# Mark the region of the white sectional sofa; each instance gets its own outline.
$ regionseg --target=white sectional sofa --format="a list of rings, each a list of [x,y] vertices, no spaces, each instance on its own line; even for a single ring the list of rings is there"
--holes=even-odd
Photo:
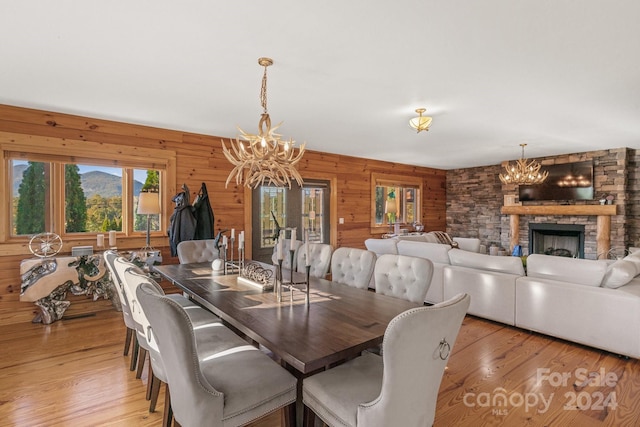
[[[493,256],[466,251],[459,249],[451,249],[448,253],[451,265],[444,268],[444,299],[447,299],[459,292],[468,293],[471,297],[471,303],[467,313],[512,325],[515,325],[515,304],[516,280],[525,275],[522,261],[519,257]]]
[[[527,258],[527,276],[519,278],[517,282],[515,306],[516,326],[627,356],[640,358],[640,275],[640,269],[630,269],[634,257],[640,267],[640,256],[631,256],[611,264],[607,262],[540,255],[532,255]]]
[[[468,293],[471,297],[470,314],[631,357],[640,359],[640,252],[633,253],[622,260],[614,261],[598,261],[542,255],[532,255],[527,258],[527,270],[526,275],[520,257],[492,256],[459,249],[452,249],[447,245],[416,241],[398,240],[395,245],[386,243],[400,254],[428,258],[433,262],[434,268],[432,283],[425,302],[437,303],[445,300],[460,292]]]

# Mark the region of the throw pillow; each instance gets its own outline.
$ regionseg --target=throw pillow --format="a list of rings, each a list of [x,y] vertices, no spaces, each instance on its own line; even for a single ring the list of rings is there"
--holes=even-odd
[[[627,284],[635,277],[637,272],[636,265],[631,261],[623,259],[615,262],[609,266],[604,276],[601,287],[603,287],[615,289]]]
[[[633,263],[635,265],[636,271],[636,275],[640,274],[640,252],[635,252],[623,258],[623,260],[629,261]]]

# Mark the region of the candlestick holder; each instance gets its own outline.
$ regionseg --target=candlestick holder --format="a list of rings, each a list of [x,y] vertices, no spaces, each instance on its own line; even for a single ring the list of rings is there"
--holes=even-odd
[[[306,295],[305,302],[308,307],[310,304],[310,269],[311,267],[308,263],[305,267],[306,271]]]
[[[244,249],[239,247],[239,257],[238,262],[234,262],[234,247],[235,237],[232,237],[229,239],[230,243],[230,257],[227,261],[225,258],[225,268],[224,274],[239,274],[242,270],[244,263]],[[227,249],[225,246],[225,256]]]
[[[289,283],[290,297],[291,302],[293,302],[293,292],[294,284],[293,275],[294,271],[293,266],[294,261],[295,249],[293,249],[294,242],[292,241],[291,245],[292,247],[289,252],[290,252],[290,267],[291,265],[290,272],[290,279]]]
[[[276,279],[274,287],[274,291],[276,294],[276,299],[279,304],[282,300],[282,287],[283,281],[282,266],[283,260],[279,258],[278,262],[278,266],[276,274]]]

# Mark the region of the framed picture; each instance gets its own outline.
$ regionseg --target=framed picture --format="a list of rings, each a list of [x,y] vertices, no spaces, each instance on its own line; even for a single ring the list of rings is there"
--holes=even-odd
[[[405,197],[407,202],[413,202],[414,200],[415,193],[415,189],[408,189],[407,188]]]

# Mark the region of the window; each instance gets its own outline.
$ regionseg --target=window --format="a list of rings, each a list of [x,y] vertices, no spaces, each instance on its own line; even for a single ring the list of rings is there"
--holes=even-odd
[[[377,174],[373,173],[371,182],[372,184],[372,223],[371,221],[372,232],[388,231],[390,226],[396,223],[406,224],[408,225],[421,221],[421,213],[422,179],[408,176]]]
[[[125,236],[146,232],[147,215],[136,215],[137,203],[141,190],[152,187],[162,194],[167,191],[166,185],[170,176],[175,177],[175,153],[151,149],[135,154],[122,154],[122,147],[78,141],[84,148],[73,149],[73,141],[48,139],[48,144],[39,144],[28,139],[23,142],[16,140],[6,141],[0,139],[0,146],[2,154],[2,182],[10,197],[0,201],[4,212],[9,212],[8,218],[2,218],[2,241],[22,240],[34,234],[50,231],[72,239],[87,237],[93,239],[97,233],[114,230]],[[150,215],[151,231],[166,231],[166,215]],[[113,159],[114,154],[121,155],[122,159]]]

